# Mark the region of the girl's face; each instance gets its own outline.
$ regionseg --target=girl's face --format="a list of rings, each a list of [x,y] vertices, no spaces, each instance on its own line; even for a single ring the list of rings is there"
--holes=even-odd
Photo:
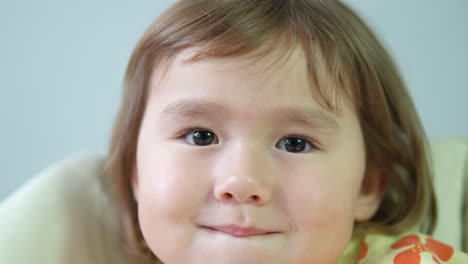
[[[337,115],[322,108],[314,98],[306,69],[303,51],[297,48],[286,60],[277,60],[277,54],[272,54],[253,64],[241,58],[208,59],[189,64],[182,61],[191,51],[181,53],[165,75],[154,74],[151,84],[151,93],[138,140],[136,172],[133,178],[133,188],[138,205],[139,221],[142,232],[149,247],[166,264],[197,264],[216,263],[220,264],[281,263],[334,263],[349,242],[355,220],[365,220],[372,216],[378,207],[380,194],[375,184],[363,187],[364,176],[374,177],[366,167],[363,137],[357,116],[348,102],[341,101],[341,114]]]

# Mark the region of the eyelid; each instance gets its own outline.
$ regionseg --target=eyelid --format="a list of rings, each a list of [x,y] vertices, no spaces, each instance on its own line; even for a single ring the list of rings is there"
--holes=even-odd
[[[206,147],[210,145],[207,145],[203,146],[194,144],[187,142],[186,138],[188,134],[198,131],[205,131],[213,134],[216,140],[216,143],[214,144],[219,144],[219,139],[216,133],[215,134],[212,130],[201,127],[191,127],[186,129],[185,129],[180,132],[176,134],[175,139],[180,140],[182,140],[187,143],[191,145],[193,145],[201,147]]]
[[[311,137],[299,134],[289,134],[285,136],[280,138],[280,140],[282,140],[286,138],[299,138],[304,140],[309,144],[311,145],[313,149],[312,151],[318,151],[322,150],[322,147],[321,147],[319,142],[311,138]]]
[[[189,133],[197,131],[207,131],[216,135],[212,130],[200,127],[191,127],[186,129],[185,129],[180,132],[178,132],[175,137],[179,139],[185,136]]]
[[[299,138],[304,140],[309,144],[310,144],[313,149],[312,151],[318,151],[322,150],[321,144],[316,140],[311,138],[311,137],[300,134],[287,134],[279,139],[279,141],[280,141],[286,138]],[[209,129],[202,127],[191,127],[189,128],[183,129],[182,131],[176,134],[176,139],[182,139],[187,136],[187,134],[197,131],[207,131],[214,134],[217,138],[219,142],[219,139],[216,133],[215,133],[210,129]]]

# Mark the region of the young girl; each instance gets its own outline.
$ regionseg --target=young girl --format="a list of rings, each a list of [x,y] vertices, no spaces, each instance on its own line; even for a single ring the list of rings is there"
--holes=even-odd
[[[339,1],[298,0],[294,1],[193,0],[177,2],[150,27],[138,44],[129,63],[122,105],[116,122],[107,165],[119,204],[123,240],[128,248],[146,255],[155,263],[337,263],[467,263],[468,257],[455,253],[451,247],[421,235],[402,235],[417,228],[430,234],[434,228],[436,217],[435,201],[427,158],[426,139],[414,106],[391,58],[370,30],[355,13]]]
[[[402,235],[417,228],[430,234],[434,228],[436,212],[424,132],[414,106],[391,58],[370,30],[355,13],[339,1],[294,1],[193,0],[178,2],[151,26],[137,45],[128,67],[122,106],[118,115],[106,168],[112,180],[120,207],[123,238],[129,248],[147,255],[156,263],[334,263],[338,261],[342,263],[466,263],[468,259],[448,246],[420,235]],[[402,236],[394,241],[390,235]]]
[[[449,246],[414,232],[418,230],[430,234],[433,230],[437,216],[424,132],[409,94],[391,58],[370,30],[353,11],[339,1],[299,0],[184,0],[178,2],[151,25],[138,44],[128,66],[122,104],[116,120],[109,154],[103,162],[100,200],[106,200],[105,213],[97,216],[83,207],[73,207],[80,220],[100,222],[99,229],[83,228],[84,240],[91,241],[112,261],[106,262],[101,258],[83,258],[80,263],[124,263],[149,263],[182,264],[220,263],[225,264],[395,263],[468,263],[468,257]],[[80,251],[63,263],[78,263],[77,259],[86,253]],[[82,194],[86,205],[93,204],[94,196]]]

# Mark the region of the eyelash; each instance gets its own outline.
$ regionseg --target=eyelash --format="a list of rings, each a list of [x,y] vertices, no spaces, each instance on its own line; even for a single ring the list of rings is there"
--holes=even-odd
[[[207,131],[212,133],[215,134],[212,130],[200,127],[192,127],[194,128],[189,128],[182,131],[178,133],[177,132],[176,138],[178,139],[182,139],[190,133],[197,131]]]
[[[310,145],[312,149],[311,151],[318,151],[322,150],[318,143],[314,140],[307,136],[295,134],[287,134],[287,135],[281,138],[280,140],[282,140],[286,138],[298,138],[306,141]],[[200,127],[195,127],[187,129],[186,129],[178,133],[177,134],[176,138],[182,140],[190,133],[192,133],[198,131],[206,131],[212,133],[215,135],[217,134],[212,131],[212,130]]]

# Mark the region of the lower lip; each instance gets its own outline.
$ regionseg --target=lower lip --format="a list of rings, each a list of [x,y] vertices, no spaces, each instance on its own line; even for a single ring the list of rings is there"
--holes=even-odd
[[[224,232],[222,231],[207,227],[203,226],[202,227],[203,229],[214,232],[218,232],[226,234],[234,237],[238,237],[240,238],[245,237],[262,236],[278,234],[278,232],[272,232],[263,234],[247,235],[237,235],[229,233]]]

